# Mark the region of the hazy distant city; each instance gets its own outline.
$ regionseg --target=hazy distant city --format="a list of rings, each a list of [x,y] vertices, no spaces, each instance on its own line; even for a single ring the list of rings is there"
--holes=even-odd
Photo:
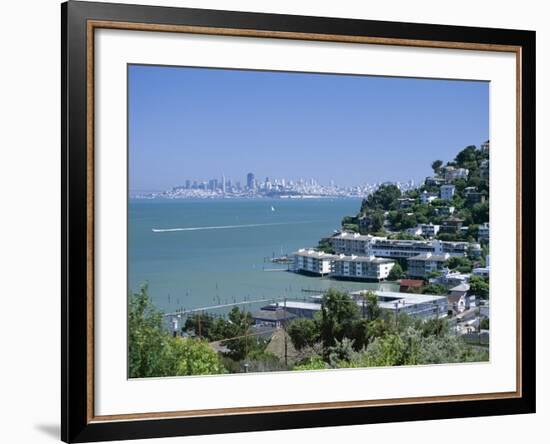
[[[181,184],[160,192],[135,193],[134,197],[139,198],[197,199],[222,198],[338,198],[353,198],[366,197],[383,185],[396,185],[402,192],[415,188],[415,181],[411,179],[403,182],[384,182],[351,186],[343,186],[336,184],[333,179],[327,184],[323,184],[313,178],[308,179],[300,178],[295,180],[282,178],[274,178],[266,177],[260,181],[252,172],[247,174],[244,180],[234,180],[223,175],[219,178],[213,178],[206,180],[199,180],[187,179]]]

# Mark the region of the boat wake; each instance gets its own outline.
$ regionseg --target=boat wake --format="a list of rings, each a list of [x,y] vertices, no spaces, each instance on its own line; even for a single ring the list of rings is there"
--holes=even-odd
[[[261,227],[270,226],[287,225],[304,224],[317,222],[319,221],[298,221],[296,222],[289,222],[271,223],[249,224],[234,225],[214,226],[193,227],[179,228],[170,228],[162,229],[152,228],[152,231],[156,233],[169,232],[194,231],[229,229],[246,228]]]

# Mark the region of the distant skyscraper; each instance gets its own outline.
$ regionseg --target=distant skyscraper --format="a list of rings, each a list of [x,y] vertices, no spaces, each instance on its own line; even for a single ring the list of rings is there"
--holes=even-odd
[[[247,176],[247,188],[251,190],[254,189],[255,189],[255,177],[253,173],[248,173]]]
[[[191,187],[191,182],[188,178],[185,182],[185,187],[186,189],[190,189]]]
[[[221,184],[221,188],[223,193],[227,192],[226,191],[226,179],[224,175],[222,175]]]

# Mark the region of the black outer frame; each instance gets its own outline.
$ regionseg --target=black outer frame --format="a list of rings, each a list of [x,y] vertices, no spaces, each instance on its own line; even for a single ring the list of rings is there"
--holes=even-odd
[[[535,200],[535,32],[512,30],[344,19],[147,6],[69,1],[61,5],[62,105],[62,177],[62,265],[62,324],[61,439],[66,442],[83,442],[300,428],[529,413],[535,412]],[[325,34],[509,45],[521,46],[522,50],[522,124],[522,259],[522,355],[522,396],[518,398],[347,408],[180,418],[87,423],[87,384],[86,225],[87,218],[86,149],[87,144],[86,79],[86,24],[88,19],[146,23],[183,25]]]

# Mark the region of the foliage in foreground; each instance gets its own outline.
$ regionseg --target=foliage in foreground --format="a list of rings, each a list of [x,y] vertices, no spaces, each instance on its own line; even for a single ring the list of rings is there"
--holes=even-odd
[[[131,295],[129,302],[128,327],[128,344],[129,378],[199,375],[218,374],[225,372],[217,353],[209,346],[207,342],[199,339],[186,339],[171,336],[162,326],[162,315],[152,304],[148,296],[147,287],[143,286],[139,292]]]
[[[325,296],[320,317],[314,320],[294,320],[289,327],[289,334],[296,348],[309,346],[311,350],[316,350],[312,343],[316,338],[321,351],[310,355],[294,366],[294,370],[310,370],[330,368],[417,365],[487,361],[489,357],[488,349],[471,347],[453,333],[447,320],[440,318],[425,321],[402,314],[393,318],[380,310],[375,299],[369,293],[365,294],[365,310],[359,310],[353,300],[347,295],[331,289]],[[295,328],[295,324],[308,328]]]
[[[171,336],[163,327],[162,314],[154,308],[147,294],[147,287],[143,287],[139,292],[131,295],[129,302],[129,378],[219,374],[226,373],[279,371],[290,370],[315,370],[329,368],[339,368],[476,362],[488,360],[489,353],[486,348],[468,345],[451,331],[448,321],[444,319],[432,319],[424,321],[402,314],[395,316],[381,310],[372,292],[365,292],[361,306],[345,293],[330,289],[323,298],[322,309],[314,319],[297,318],[286,329],[291,342],[300,355],[297,362],[286,365],[280,355],[266,351],[268,341],[249,334],[251,319],[250,313],[233,308],[227,319],[204,315],[189,318],[185,328],[197,332],[200,323],[201,338],[184,338]],[[210,341],[219,341],[230,350],[226,353],[218,353],[209,346]]]

